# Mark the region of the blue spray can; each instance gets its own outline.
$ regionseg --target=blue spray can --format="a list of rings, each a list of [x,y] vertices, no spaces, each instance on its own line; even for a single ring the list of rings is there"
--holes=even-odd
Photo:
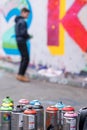
[[[61,102],[63,101],[58,102],[55,106],[56,107],[57,107],[59,111],[58,112],[58,122],[59,130],[62,128],[63,123],[63,119],[62,110],[65,106],[66,105]]]

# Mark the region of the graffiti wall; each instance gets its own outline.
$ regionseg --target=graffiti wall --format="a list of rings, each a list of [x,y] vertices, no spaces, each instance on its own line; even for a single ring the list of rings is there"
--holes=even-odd
[[[15,59],[20,56],[20,54],[17,48],[15,37],[14,26],[15,25],[14,20],[15,16],[20,15],[20,10],[22,7],[26,7],[30,9],[31,12],[29,17],[27,21],[26,20],[28,27],[29,33],[33,35],[33,39],[27,42],[28,47],[30,54],[31,59],[31,63],[35,63],[36,64],[40,63],[44,65],[52,66],[58,68],[65,68],[69,71],[77,72],[83,69],[87,63],[86,57],[87,47],[87,0],[36,0],[38,1],[32,0],[4,0],[0,2],[0,55],[13,57]]]

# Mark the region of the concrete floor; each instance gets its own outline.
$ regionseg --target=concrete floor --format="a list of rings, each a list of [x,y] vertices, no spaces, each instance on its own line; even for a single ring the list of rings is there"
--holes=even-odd
[[[3,98],[5,98],[5,96],[9,96],[13,99],[15,104],[17,104],[18,100],[22,98],[25,98],[29,100],[30,101],[36,99],[40,100],[46,109],[47,105],[48,106],[56,104],[59,101],[63,101],[64,104],[70,105],[74,106],[77,111],[82,107],[87,106],[87,89],[83,88],[74,87],[62,85],[55,84],[49,83],[45,81],[41,81],[37,79],[38,80],[31,79],[31,82],[29,83],[24,83],[16,80],[15,75],[16,74],[9,73],[2,70],[0,70],[0,105],[1,103]]]

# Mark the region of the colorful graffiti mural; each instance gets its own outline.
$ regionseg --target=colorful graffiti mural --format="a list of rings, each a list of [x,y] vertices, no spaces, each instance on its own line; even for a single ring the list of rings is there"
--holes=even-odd
[[[13,16],[20,15],[20,8],[24,7],[22,6],[29,8],[31,12],[29,17],[27,21],[27,25],[29,29],[32,19],[32,9],[29,1],[27,0],[18,0],[20,1],[14,0],[16,1],[12,0],[8,0],[3,3],[3,6],[0,7],[0,11],[3,15],[7,23],[8,21],[8,24],[10,20]],[[7,30],[3,35],[2,42],[3,42],[2,45],[4,50],[6,54],[13,55],[18,55],[19,53],[18,49],[17,48],[15,36],[14,26],[13,26]],[[28,44],[29,51],[30,53],[30,43],[28,40],[27,46]]]
[[[86,54],[87,48],[87,19],[87,0],[37,0],[37,3],[33,0],[2,0],[4,1],[0,1],[0,49],[0,56],[2,57],[6,57],[10,56],[14,62],[14,60],[16,61],[20,60],[20,58],[18,50],[16,44],[14,29],[14,20],[15,16],[20,14],[20,10],[23,6],[27,6],[31,11],[31,13],[29,17],[27,22],[30,34],[34,35],[33,36],[32,40],[28,42],[29,52],[31,52],[30,62],[36,64],[42,63],[44,65],[51,66],[59,68],[65,68],[69,71],[77,72],[81,70],[82,70],[87,63],[87,59],[86,61],[84,57],[84,51],[86,56],[87,56],[87,52]]]
[[[48,5],[48,42],[47,40],[48,47],[51,53],[51,54],[56,55],[63,55],[64,53],[64,32],[67,31],[67,32],[75,42],[81,49],[82,51],[87,52],[87,31],[81,22],[78,17],[78,14],[81,10],[87,3],[87,0],[75,0],[71,7],[67,10],[69,11],[65,11],[66,0],[49,0]]]

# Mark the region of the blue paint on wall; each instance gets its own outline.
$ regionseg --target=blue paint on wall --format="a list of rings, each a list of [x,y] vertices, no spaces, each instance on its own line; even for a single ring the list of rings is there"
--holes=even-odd
[[[12,27],[5,32],[3,36],[3,50],[4,50],[6,54],[13,55],[19,55],[20,54],[17,47],[16,42],[15,35],[14,26]],[[20,15],[20,10],[17,8],[13,8],[15,9],[10,10],[8,14],[6,15],[8,16],[4,16],[7,22],[11,21],[10,20],[13,16],[17,16]],[[29,29],[32,21],[33,15],[31,6],[29,0],[26,0],[26,2],[30,11],[30,14],[26,22],[27,22],[27,26]],[[30,54],[30,42],[28,39],[27,44],[29,52]]]

